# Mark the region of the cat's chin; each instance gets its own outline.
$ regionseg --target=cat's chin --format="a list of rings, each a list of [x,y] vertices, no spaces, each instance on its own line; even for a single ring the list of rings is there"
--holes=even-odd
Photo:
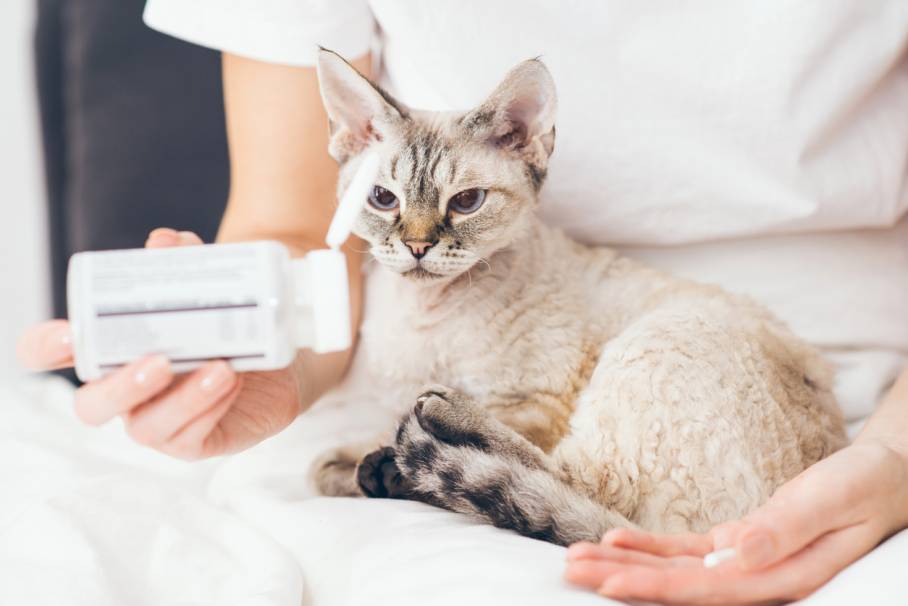
[[[429,271],[419,266],[412,269],[400,273],[401,276],[407,279],[419,282],[439,281],[452,278],[454,276],[440,274]]]

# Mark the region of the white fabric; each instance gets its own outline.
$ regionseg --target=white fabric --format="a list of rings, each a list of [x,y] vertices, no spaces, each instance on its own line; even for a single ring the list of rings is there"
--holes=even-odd
[[[302,477],[314,455],[332,443],[365,435],[382,414],[367,404],[352,410],[324,408],[310,412],[276,438],[232,458],[184,464],[131,444],[117,424],[98,430],[82,426],[71,414],[71,389],[58,378],[17,388],[0,387],[0,604],[39,606],[183,606],[187,605],[238,606],[394,606],[523,604],[528,606],[575,605],[603,606],[614,603],[563,583],[564,549],[473,522],[464,517],[414,502],[379,500],[310,498]],[[908,530],[857,562],[805,603],[814,606],[843,606],[864,603],[876,606],[903,606],[908,586],[903,564],[908,560]]]
[[[148,25],[195,43],[217,47],[222,50],[255,59],[286,64],[313,64],[318,45],[329,47],[346,56],[357,57],[368,52],[373,33],[373,22],[366,0],[168,0],[147,3],[144,19]]]
[[[656,3],[621,0],[594,2],[425,0],[421,1],[149,0],[145,19],[152,27],[213,47],[281,63],[312,65],[315,42],[355,57],[372,42],[366,23],[377,22],[381,48],[382,83],[404,102],[419,108],[462,109],[478,103],[516,61],[541,55],[554,74],[559,91],[558,135],[541,209],[547,219],[582,240],[627,246],[653,264],[748,294],[770,306],[800,334],[822,348],[839,367],[838,397],[851,422],[865,417],[908,358],[908,218],[895,227],[908,208],[908,57],[908,3],[903,0],[830,0]]]

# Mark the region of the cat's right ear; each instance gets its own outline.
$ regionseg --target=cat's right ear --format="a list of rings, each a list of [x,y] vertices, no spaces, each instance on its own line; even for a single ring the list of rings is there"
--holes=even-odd
[[[381,141],[393,123],[406,117],[407,109],[362,75],[336,52],[321,48],[318,54],[317,69],[321,94],[330,123],[331,134],[329,154],[342,164],[347,158],[360,152],[373,141]]]

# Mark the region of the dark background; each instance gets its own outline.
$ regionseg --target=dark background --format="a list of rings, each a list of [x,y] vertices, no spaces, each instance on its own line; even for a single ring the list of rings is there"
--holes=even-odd
[[[65,317],[65,270],[69,256],[77,251],[141,247],[150,229],[165,226],[196,231],[207,241],[213,240],[227,199],[229,174],[222,99],[220,54],[147,29],[141,19],[145,0],[34,0],[39,7],[35,41],[37,74],[46,177],[54,317]]]

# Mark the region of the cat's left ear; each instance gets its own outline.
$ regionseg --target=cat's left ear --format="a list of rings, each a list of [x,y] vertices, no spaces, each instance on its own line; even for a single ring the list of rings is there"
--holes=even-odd
[[[511,70],[493,92],[481,105],[464,116],[462,124],[478,136],[501,148],[517,153],[531,165],[544,171],[554,146],[557,99],[554,81],[547,67],[538,58],[521,62]]]
[[[407,109],[397,101],[370,81],[338,54],[326,49],[320,49],[317,64],[318,79],[323,102],[330,121],[331,133],[329,152],[337,161],[343,163],[347,158],[360,152],[372,142],[382,140],[396,121],[404,119],[407,115]]]

